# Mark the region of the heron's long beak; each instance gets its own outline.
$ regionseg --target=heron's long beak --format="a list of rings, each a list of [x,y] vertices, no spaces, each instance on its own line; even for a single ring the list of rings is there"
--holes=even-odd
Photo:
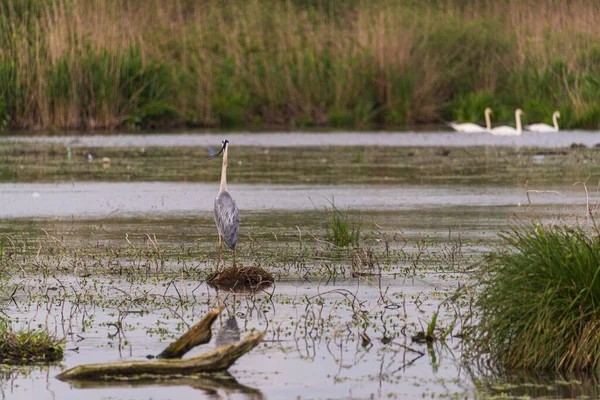
[[[223,146],[219,152],[209,157],[209,160],[212,159],[216,158],[218,156],[222,153],[225,148],[225,146]]]

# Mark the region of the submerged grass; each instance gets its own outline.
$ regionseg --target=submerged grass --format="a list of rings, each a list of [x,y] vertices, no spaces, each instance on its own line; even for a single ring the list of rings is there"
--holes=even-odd
[[[15,331],[11,328],[9,323],[4,320],[0,320],[0,362],[7,364],[23,364],[46,363],[62,361],[64,352],[63,345],[63,340],[57,338],[42,328],[38,330],[25,330]]]
[[[483,289],[478,298],[477,307],[480,313],[471,344],[479,355],[487,355],[492,363],[500,367],[512,369],[552,370],[567,372],[589,370],[596,372],[600,371],[600,343],[598,336],[600,325],[600,238],[579,226],[570,227],[564,226],[523,225],[514,228],[503,236],[507,246],[505,250],[494,253],[489,256],[482,272]]]
[[[524,108],[531,121],[548,121],[554,109],[561,109],[561,126],[600,128],[600,28],[596,22],[600,16],[600,4],[582,0],[559,4],[552,0],[465,3],[461,0],[436,1],[384,0],[343,2],[329,0],[273,2],[266,0],[220,2],[179,0],[158,0],[130,3],[111,0],[1,0],[0,5],[0,125],[21,128],[105,128],[188,124],[201,126],[322,125],[355,127],[435,122],[440,119],[481,120],[484,107],[492,106],[498,120],[511,120],[516,107]]]

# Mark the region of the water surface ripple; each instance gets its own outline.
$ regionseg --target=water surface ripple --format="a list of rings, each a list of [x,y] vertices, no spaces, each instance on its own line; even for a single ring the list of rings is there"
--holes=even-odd
[[[46,217],[63,218],[95,218],[161,215],[179,216],[212,213],[214,199],[218,191],[217,183],[139,182],[75,182],[54,184],[0,184],[0,218]],[[528,203],[525,188],[436,185],[392,186],[366,185],[256,185],[231,184],[229,190],[235,198],[241,211],[283,210],[292,211],[321,210],[331,206],[331,200],[339,209],[408,211],[460,206],[475,207],[520,206]],[[569,204],[585,204],[585,197],[581,189],[576,187],[566,187],[556,193],[532,194],[532,200],[536,205]],[[590,201],[595,202],[597,194],[592,192]]]
[[[600,144],[600,133],[595,131],[562,131],[558,133],[537,133],[525,132],[520,136],[495,136],[488,134],[467,134],[451,132],[347,132],[325,133],[286,132],[268,133],[217,133],[141,134],[98,135],[47,137],[25,136],[9,136],[0,138],[0,142],[32,142],[61,144],[73,147],[182,147],[213,146],[218,145],[224,137],[237,146],[277,147],[354,146],[428,147],[461,147],[484,146],[533,147],[555,148],[568,147],[575,143],[591,147]]]

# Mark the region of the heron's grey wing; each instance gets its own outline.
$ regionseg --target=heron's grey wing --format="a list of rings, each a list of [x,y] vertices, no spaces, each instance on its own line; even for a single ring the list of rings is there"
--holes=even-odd
[[[214,204],[215,220],[218,230],[226,244],[233,249],[237,243],[238,231],[240,220],[239,211],[234,200],[228,192],[224,191],[219,194],[215,200]]]

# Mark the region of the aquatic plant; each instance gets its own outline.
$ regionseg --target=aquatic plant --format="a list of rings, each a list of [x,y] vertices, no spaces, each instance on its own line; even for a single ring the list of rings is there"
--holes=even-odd
[[[432,316],[430,321],[428,322],[426,330],[421,330],[416,332],[416,334],[412,336],[412,341],[419,343],[428,343],[430,344],[439,339],[435,332],[438,317],[439,313],[439,309],[434,312]]]
[[[468,345],[478,357],[487,357],[493,365],[506,368],[567,371],[600,370],[600,343],[598,336],[600,325],[600,239],[595,230],[592,234],[580,226],[522,224],[502,235],[506,245],[504,249],[490,254],[481,269],[480,283],[483,287],[476,300],[477,321]]]
[[[0,320],[0,362],[7,364],[27,364],[38,363],[57,362],[62,360],[64,351],[63,346],[63,340],[57,338],[46,330],[42,328],[35,330],[26,329],[14,331],[6,320]]]

